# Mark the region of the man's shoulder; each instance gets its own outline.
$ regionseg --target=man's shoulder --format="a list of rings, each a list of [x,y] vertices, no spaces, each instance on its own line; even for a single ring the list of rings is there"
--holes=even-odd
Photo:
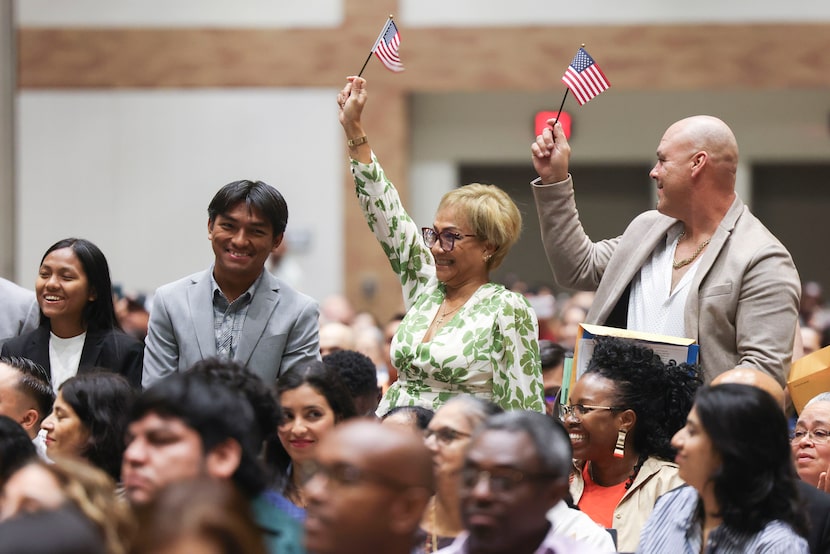
[[[15,298],[34,298],[34,293],[31,291],[11,281],[4,278],[0,278],[0,291],[4,295],[11,295]]]
[[[208,270],[203,270],[198,272],[197,272],[160,286],[156,291],[156,295],[166,295],[175,294],[186,289],[191,286],[202,281],[203,279],[208,278]]]

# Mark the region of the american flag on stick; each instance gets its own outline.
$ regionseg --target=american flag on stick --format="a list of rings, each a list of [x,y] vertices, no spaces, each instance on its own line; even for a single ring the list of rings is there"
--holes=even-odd
[[[394,72],[399,72],[404,71],[404,67],[401,61],[398,50],[401,42],[401,37],[391,15],[387,20],[372,49],[372,53],[374,53],[386,68]]]
[[[610,87],[610,83],[594,60],[583,47],[579,49],[562,78],[562,80],[574,95],[581,106]]]

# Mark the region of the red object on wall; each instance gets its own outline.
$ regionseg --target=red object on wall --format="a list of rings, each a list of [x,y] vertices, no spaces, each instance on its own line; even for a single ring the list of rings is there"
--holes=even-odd
[[[547,121],[550,119],[555,119],[558,112],[554,111],[541,111],[536,113],[535,118],[535,135],[539,135],[547,125]],[[562,125],[566,138],[570,141],[571,135],[572,118],[568,112],[562,112],[558,122]]]

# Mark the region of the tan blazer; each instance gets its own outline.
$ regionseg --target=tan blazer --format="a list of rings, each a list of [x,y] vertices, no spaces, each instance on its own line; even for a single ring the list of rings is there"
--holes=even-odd
[[[700,362],[707,381],[734,366],[752,366],[772,374],[783,386],[790,366],[800,299],[800,279],[789,252],[736,196],[703,254],[687,299],[685,315],[686,335],[700,343]],[[672,226],[683,224],[652,209],[636,217],[621,236],[593,243],[580,224],[571,176],[567,180],[549,185],[532,182],[545,250],[557,283],[572,289],[596,291],[596,297],[587,318],[588,323],[604,324],[633,279]]]

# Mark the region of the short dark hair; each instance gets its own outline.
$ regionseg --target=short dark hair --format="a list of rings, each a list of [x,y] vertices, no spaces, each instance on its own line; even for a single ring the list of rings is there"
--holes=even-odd
[[[275,389],[279,400],[280,395],[284,392],[298,388],[304,385],[309,385],[325,398],[335,417],[335,421],[339,422],[356,416],[356,411],[351,394],[336,370],[320,361],[311,361],[304,365],[292,367],[278,378]],[[279,477],[285,477],[291,460],[287,452],[279,440],[269,440],[266,457],[268,463],[276,468]]]
[[[124,437],[127,425],[127,415],[134,396],[134,392],[129,382],[123,376],[100,368],[92,372],[79,374],[66,380],[59,388],[63,400],[73,409],[88,432],[89,437],[81,455],[91,463],[102,469],[116,481],[120,478],[121,463],[125,447]]]
[[[377,377],[377,370],[373,361],[367,356],[359,352],[351,350],[341,350],[330,353],[322,358],[323,363],[335,369],[354,398],[368,394],[377,394],[378,390]]]
[[[200,372],[231,389],[240,391],[245,395],[252,408],[259,434],[255,439],[259,447],[266,438],[274,436],[281,419],[280,409],[273,392],[258,375],[252,372],[249,368],[234,360],[211,357],[196,362],[189,371]]]
[[[750,385],[729,383],[701,388],[697,394],[694,406],[703,428],[723,463],[712,478],[715,496],[725,525],[744,533],[756,533],[772,520],[781,520],[790,525],[801,535],[806,536],[807,523],[799,501],[797,485],[798,478],[791,457],[787,420],[776,400],[767,392]]]
[[[0,489],[4,486],[9,477],[29,462],[37,457],[36,451],[32,440],[20,424],[6,416],[0,414]]]
[[[43,367],[28,358],[13,356],[2,356],[0,360],[0,364],[6,365],[18,371],[20,375],[17,386],[17,390],[32,399],[36,404],[39,416],[38,424],[50,414],[55,398],[55,394],[48,375]]]
[[[208,208],[209,221],[213,223],[218,215],[226,214],[243,201],[249,209],[255,208],[270,222],[272,229],[272,235],[275,237],[284,233],[288,219],[288,210],[286,201],[277,189],[261,181],[239,180],[230,183],[222,187],[215,195],[211,201]]]
[[[568,479],[572,466],[572,449],[569,436],[563,425],[556,419],[541,413],[522,410],[516,410],[493,415],[485,419],[475,431],[474,436],[478,436],[486,431],[495,430],[507,431],[515,433],[523,432],[530,438],[534,445],[541,467],[541,472],[557,478]]]
[[[410,414],[418,429],[425,430],[434,416],[434,412],[426,407],[418,406],[401,405],[403,406],[397,406],[391,409],[383,415],[382,419],[385,419],[394,414],[399,413]]]
[[[676,452],[671,443],[672,436],[684,425],[694,400],[695,393],[702,384],[701,370],[698,365],[676,364],[672,359],[666,365],[652,349],[628,339],[602,336],[595,338],[594,351],[585,374],[595,374],[614,382],[614,404],[635,411],[637,418],[633,433],[633,447],[641,457],[656,457],[666,460],[673,460]]]
[[[83,319],[89,330],[102,330],[121,329],[115,314],[112,293],[112,286],[108,264],[103,252],[94,244],[86,239],[78,238],[68,238],[57,242],[48,248],[41,260],[41,265],[48,254],[56,250],[70,247],[79,260],[88,281],[90,292],[95,292],[95,300],[87,302],[82,313]],[[48,319],[41,310],[40,319],[41,324],[48,323]]]
[[[241,492],[252,498],[264,490],[266,483],[265,472],[257,460],[258,447],[255,440],[258,432],[252,407],[243,392],[232,389],[218,380],[201,372],[190,371],[174,374],[154,384],[138,397],[130,413],[129,424],[152,413],[164,418],[177,418],[200,436],[204,455],[229,438],[235,441],[242,447],[240,464],[231,479]]]
[[[563,362],[565,357],[565,349],[559,344],[552,341],[543,339],[538,341],[539,343],[540,357],[542,370],[555,368]]]

